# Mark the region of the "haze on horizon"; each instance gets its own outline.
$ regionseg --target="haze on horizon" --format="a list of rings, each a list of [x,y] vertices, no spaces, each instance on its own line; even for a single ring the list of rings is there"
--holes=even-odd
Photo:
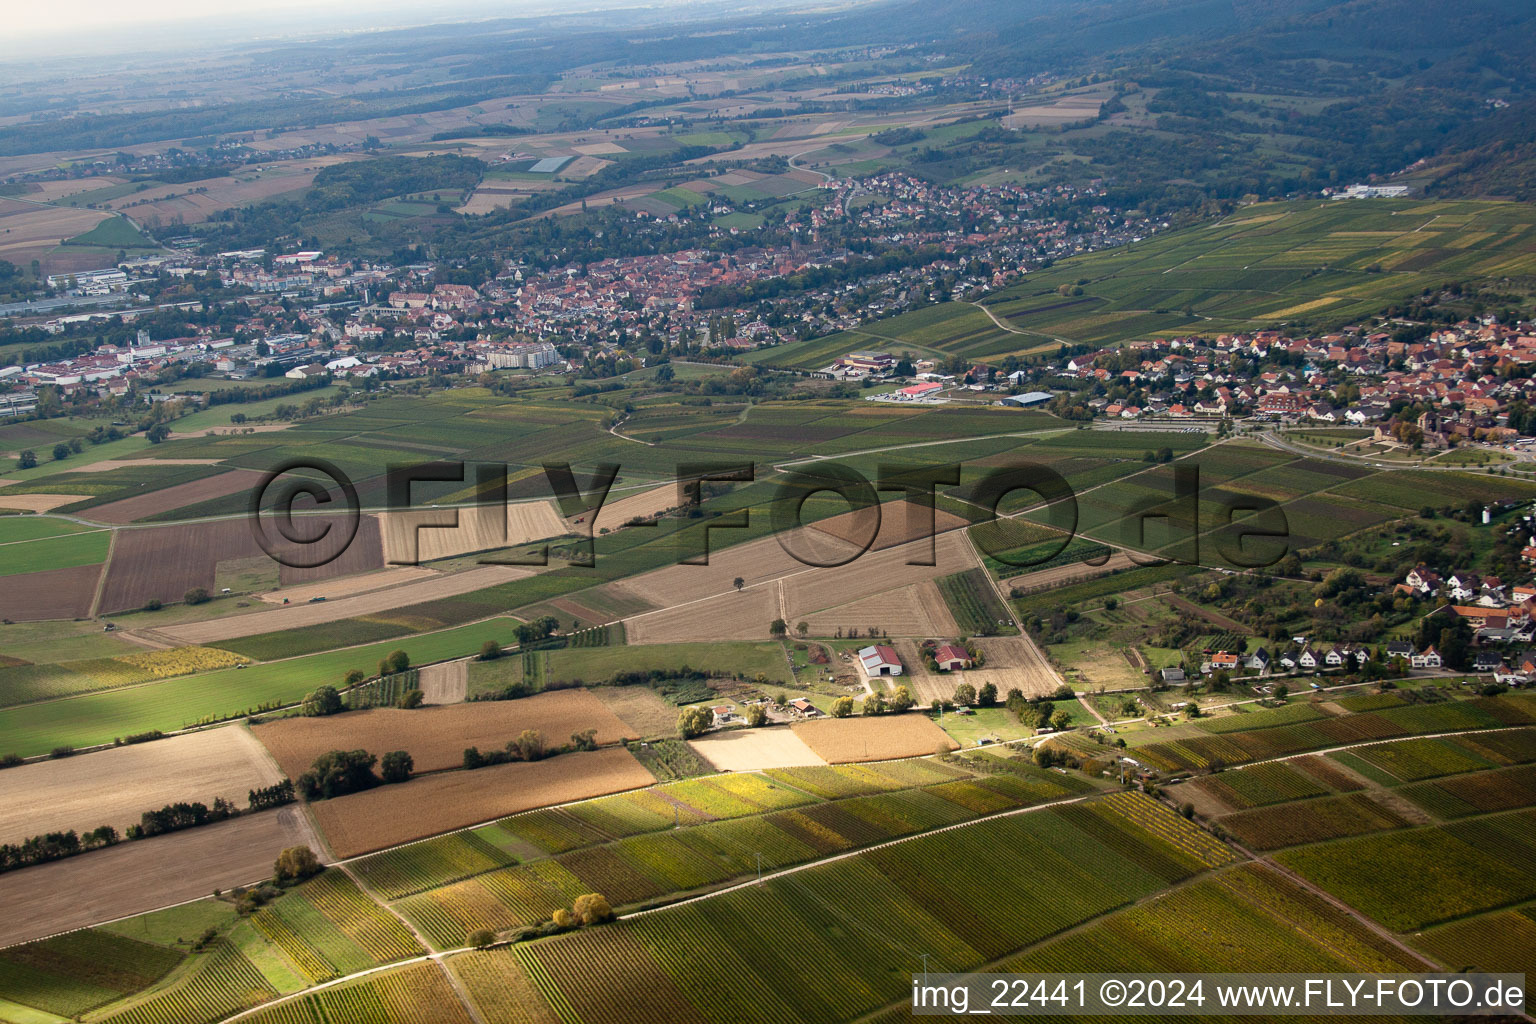
[[[415,0],[340,0],[319,9],[309,0],[253,0],[233,9],[211,5],[205,0],[152,0],[134,5],[115,0],[85,0],[70,7],[67,21],[54,6],[20,4],[6,20],[6,31],[0,39],[0,62],[33,63],[95,55],[170,50],[193,43],[230,43],[240,40],[398,28],[437,22],[556,13],[567,14],[636,7],[680,6],[691,0],[581,0],[572,4],[558,0],[451,0],[442,4]]]

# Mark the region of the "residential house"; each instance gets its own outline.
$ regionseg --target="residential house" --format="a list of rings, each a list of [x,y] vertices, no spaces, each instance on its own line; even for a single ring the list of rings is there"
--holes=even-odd
[[[972,661],[967,651],[961,646],[950,644],[942,644],[935,650],[934,657],[938,668],[942,671],[971,668]]]

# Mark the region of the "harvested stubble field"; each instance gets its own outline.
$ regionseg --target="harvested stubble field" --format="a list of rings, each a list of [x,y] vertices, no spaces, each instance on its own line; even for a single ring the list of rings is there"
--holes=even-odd
[[[468,676],[468,660],[458,660],[431,665],[423,668],[419,672],[418,684],[423,692],[423,702],[428,705],[462,704],[467,694]]]
[[[103,567],[98,564],[43,571],[6,577],[4,587],[0,589],[0,617],[17,622],[64,618],[82,618],[89,615]]]
[[[275,784],[282,777],[265,751],[243,727],[225,727],[86,754],[22,765],[6,771],[0,794],[0,843],[17,842],[40,833],[73,829],[80,833],[107,823],[121,831],[138,822],[142,812],[180,801],[200,801],[211,806],[216,797],[224,797],[243,807],[249,789]]]
[[[646,686],[600,686],[591,692],[611,711],[642,737],[669,737],[675,734],[679,712],[677,706],[664,701],[655,691]]]
[[[1009,689],[1017,688],[1027,697],[1048,695],[1057,689],[1063,682],[1032,640],[1025,636],[1007,637],[974,638],[972,642],[987,658],[983,667],[963,671],[963,681],[979,687],[989,682],[996,685],[1000,694],[1006,694]],[[952,678],[951,683],[956,684],[962,680]],[[952,694],[952,686],[946,696]]]
[[[925,538],[929,535],[924,510],[904,499],[841,514],[812,524],[811,528],[850,544],[861,545],[869,541],[873,530],[874,534],[870,549],[879,550]],[[969,525],[963,518],[935,508],[933,532],[940,535]]]
[[[353,596],[407,583],[436,578],[439,573],[426,567],[408,566],[397,566],[357,576],[325,580],[278,589],[258,596],[260,600],[272,604],[301,604],[318,597],[328,600]]]
[[[630,644],[652,644],[722,640],[757,640],[767,636],[768,623],[782,615],[776,586],[768,585],[745,590],[741,593],[731,592],[623,620],[626,636]]]
[[[109,216],[99,211],[51,206],[0,198],[0,258],[20,266],[26,265],[33,259],[44,257],[62,241],[89,231]]]
[[[286,718],[254,727],[253,731],[289,777],[296,778],[326,751],[363,749],[377,755],[402,748],[412,755],[417,773],[460,767],[464,750],[471,745],[486,750],[500,749],[528,728],[540,731],[551,746],[565,743],[573,733],[595,728],[600,745],[639,735],[586,690],[561,690],[510,701],[479,702],[408,710],[381,708],[337,714],[321,718]]]
[[[1102,566],[1094,566],[1079,562],[1054,567],[1013,577],[1002,581],[1002,585],[1005,591],[1016,588],[1022,591],[1030,592],[1091,578],[1134,567],[1136,564],[1126,552],[1114,552]]]
[[[892,597],[893,592],[977,565],[963,534],[957,531],[939,536],[935,543],[935,565],[907,565],[908,560],[928,557],[926,539],[863,554],[845,566],[811,568],[789,553],[772,536],[711,554],[709,566],[674,565],[610,587],[617,592],[639,598],[662,609],[624,620],[629,642],[638,644],[717,639],[758,639],[765,635],[767,624],[777,617],[793,624],[825,609],[837,612],[819,617],[830,634],[836,626],[889,626],[877,612],[917,634],[954,631],[952,621],[941,599],[936,606],[925,602],[921,593]],[[819,557],[833,552],[843,557],[855,550],[851,545],[809,528],[798,531],[791,545],[802,551],[811,545]],[[731,584],[740,575],[746,588],[738,593]],[[872,600],[868,609],[843,607]],[[847,617],[852,613],[865,617],[856,621]]]
[[[669,484],[619,499],[610,498],[599,511],[592,523],[591,531],[595,536],[602,530],[616,530],[632,519],[653,517],[680,505],[676,484]]]
[[[320,848],[299,807],[291,806],[150,839],[123,843],[103,850],[0,875],[0,944],[11,944],[113,920],[207,896],[214,890],[249,884],[270,877],[275,856],[284,848],[305,843]]]
[[[858,628],[862,631],[877,627],[892,637],[954,637],[959,630],[935,581],[929,580],[908,587],[877,594],[843,605],[811,613],[805,618],[812,636],[832,636],[839,629]]]
[[[0,491],[0,509],[16,510],[40,513],[88,499],[86,495],[54,493],[38,493],[16,494]]]
[[[448,772],[312,804],[311,809],[332,850],[340,857],[351,857],[530,810],[648,786],[656,780],[625,748],[615,747],[593,752],[565,754],[539,762],[506,764],[469,771]]]
[[[914,713],[862,717],[801,722],[792,726],[793,732],[817,755],[832,764],[923,756],[938,752],[958,749],[958,744],[925,715]]]
[[[165,488],[141,495],[101,505],[86,511],[81,515],[95,521],[114,524],[126,524],[198,503],[250,490],[263,480],[263,475],[251,470],[235,470]]]
[[[820,756],[791,728],[759,728],[755,729],[734,729],[709,734],[688,742],[692,749],[719,770],[733,772],[756,771],[765,769],[827,764],[826,760]]]
[[[505,531],[499,530],[497,520],[501,513],[496,507],[478,506],[456,509],[421,509],[383,514],[383,541],[386,563],[426,562],[497,549],[560,536],[571,531],[550,500],[508,504],[505,511]]]
[[[977,563],[973,552],[962,532],[952,532],[938,537],[935,542],[935,565],[908,565],[909,559],[924,559],[928,556],[927,541],[921,540],[866,553],[846,566],[813,569],[785,579],[786,621],[795,622],[817,611],[833,608],[976,567]]]
[[[394,610],[401,607],[457,596],[530,575],[530,570],[509,566],[483,566],[460,573],[436,575],[432,578],[387,589],[326,602],[282,607],[210,621],[163,627],[157,631],[178,643],[196,645],[301,628]]]

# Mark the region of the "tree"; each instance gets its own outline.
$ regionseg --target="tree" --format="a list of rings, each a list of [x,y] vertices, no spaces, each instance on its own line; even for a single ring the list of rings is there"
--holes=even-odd
[[[900,685],[895,688],[889,701],[889,710],[895,713],[902,713],[913,707],[915,702],[910,690],[906,685]]]
[[[34,468],[38,465],[38,459],[35,451],[29,449],[21,451],[18,458],[18,469],[24,470]]]
[[[831,713],[832,717],[837,718],[845,718],[851,716],[853,712],[854,703],[852,697],[848,696],[843,696],[836,699],[832,704]]]
[[[496,942],[496,933],[489,929],[478,929],[468,933],[465,941],[467,946],[477,949],[484,949]]]
[[[1071,719],[1070,713],[1064,709],[1058,709],[1051,714],[1050,719],[1050,724],[1052,728],[1058,731],[1064,730],[1069,727]]]
[[[379,781],[372,771],[378,758],[360,749],[351,751],[332,750],[315,759],[311,768],[300,776],[296,784],[306,800],[326,799],[372,788]]]
[[[707,707],[684,708],[679,716],[678,725],[679,736],[684,739],[690,739],[701,735],[708,730],[713,723],[713,714]]]
[[[962,683],[956,686],[953,699],[956,704],[966,706],[974,705],[977,700],[977,690],[971,683]]]
[[[366,679],[366,674],[363,670],[354,668],[348,671],[343,678],[343,686],[348,687],[352,687],[362,682]]]
[[[989,682],[982,685],[977,692],[977,703],[982,706],[993,706],[997,701],[997,686],[993,683]]]
[[[579,896],[573,904],[573,912],[575,917],[581,924],[589,926],[604,923],[614,919],[615,914],[608,900],[602,894],[592,893]]]
[[[886,702],[884,692],[876,690],[866,695],[862,704],[862,712],[866,715],[877,715],[886,711]]]
[[[322,685],[308,695],[301,705],[301,714],[307,717],[319,717],[331,715],[344,710],[344,704],[337,689],[329,685]]]
[[[71,454],[71,450],[67,443],[61,443],[55,445],[52,451],[52,456],[55,461],[62,461],[68,458]]]
[[[808,634],[809,628],[808,622],[801,621],[797,623],[795,630],[797,635],[803,638]]]
[[[211,593],[205,588],[199,587],[195,587],[186,591],[183,598],[184,602],[189,605],[199,605],[203,603],[207,603],[211,598]]]
[[[770,635],[776,638],[782,638],[787,634],[788,628],[786,622],[781,618],[776,618],[770,624],[769,629]]]
[[[538,729],[526,729],[521,732],[513,742],[516,751],[523,761],[536,761],[541,759],[547,754],[547,746],[544,736]]]
[[[409,780],[413,772],[414,764],[412,756],[403,749],[386,753],[381,761],[381,777],[385,783],[401,783]]]
[[[148,428],[146,435],[147,440],[152,444],[159,444],[168,439],[171,431],[169,427],[163,423],[157,423]]]
[[[767,718],[767,714],[765,708],[760,704],[753,704],[748,706],[745,712],[745,716],[746,724],[750,727],[756,728],[766,724]]]
[[[398,709],[410,710],[420,708],[424,702],[424,692],[418,688],[413,688],[403,693],[397,702]]]
[[[502,656],[502,646],[495,640],[486,640],[482,645],[479,656],[479,660],[484,661],[494,660]]]
[[[578,925],[576,919],[570,911],[563,907],[557,909],[552,913],[551,920],[556,927],[561,930],[569,930],[574,928]]]
[[[1283,682],[1276,685],[1273,690],[1273,696],[1278,700],[1285,700],[1289,693],[1289,686]]]
[[[386,676],[406,671],[411,665],[409,654],[402,650],[395,650],[380,661],[378,675]]]
[[[313,850],[305,844],[284,849],[277,858],[274,867],[274,877],[280,884],[292,881],[301,881],[321,871],[322,866]]]
[[[745,582],[743,577],[738,576],[733,579],[732,584],[735,589],[739,592],[743,590]]]

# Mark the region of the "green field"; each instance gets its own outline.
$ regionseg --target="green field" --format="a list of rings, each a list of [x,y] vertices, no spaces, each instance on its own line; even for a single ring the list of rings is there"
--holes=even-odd
[[[415,637],[285,661],[169,679],[132,688],[0,710],[0,752],[32,755],[63,745],[79,747],[111,742],[114,738],[156,729],[168,731],[264,705],[299,701],[318,684],[339,684],[346,672],[354,667],[373,675],[380,659],[395,649],[405,649],[417,665],[477,651],[485,639],[506,639],[513,623],[499,619]]]
[[[0,545],[85,532],[91,529],[87,526],[66,520],[31,516],[0,516]],[[21,549],[6,549],[7,552]]]
[[[730,675],[751,680],[760,674],[777,683],[793,683],[781,644],[768,642],[760,643],[728,642],[715,644],[691,643],[582,648],[570,648],[547,652],[548,678],[551,682],[577,680],[593,683],[607,681],[617,672],[679,669],[687,667],[711,674]]]
[[[98,564],[105,560],[111,541],[111,531],[71,532],[61,530],[54,536],[7,545],[0,549],[0,576],[5,576],[78,566]],[[0,520],[0,534],[4,533],[4,523]]]
[[[129,220],[122,216],[113,216],[102,221],[89,231],[65,240],[63,244],[67,246],[96,246],[117,249],[154,248],[154,244]]]

